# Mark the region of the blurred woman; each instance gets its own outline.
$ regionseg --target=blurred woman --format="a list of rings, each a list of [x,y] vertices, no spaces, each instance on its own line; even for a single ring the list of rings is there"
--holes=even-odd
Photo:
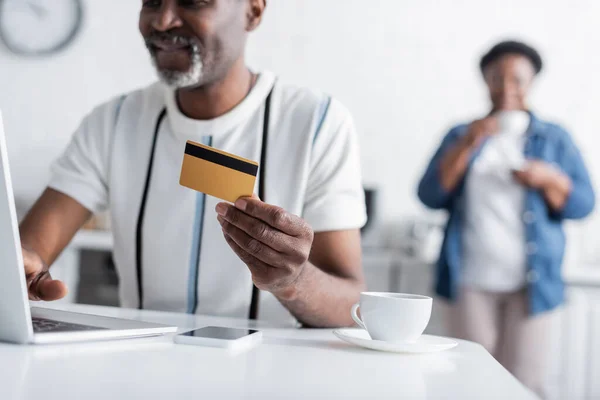
[[[562,127],[539,119],[527,106],[526,98],[535,77],[542,70],[542,60],[537,51],[523,43],[510,41],[497,44],[481,59],[480,66],[491,100],[491,112],[483,118],[451,129],[433,157],[418,187],[418,196],[425,205],[434,209],[446,209],[450,214],[437,270],[436,292],[451,302],[450,332],[456,337],[479,342],[522,382],[543,397],[546,359],[555,310],[564,301],[564,285],[560,275],[565,245],[563,220],[583,218],[591,212],[595,203],[595,196],[584,162],[570,135]]]

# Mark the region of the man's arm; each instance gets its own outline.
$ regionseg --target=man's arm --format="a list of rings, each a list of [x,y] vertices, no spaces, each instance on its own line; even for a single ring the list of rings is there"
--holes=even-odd
[[[64,152],[51,167],[51,177],[48,187],[30,211],[22,223],[20,229],[26,271],[28,275],[29,292],[30,298],[48,300],[54,300],[66,295],[66,289],[61,282],[51,280],[48,268],[55,260],[91,215],[108,207],[108,175],[110,158],[112,151],[114,129],[117,121],[119,111],[124,98],[121,97],[97,107],[85,117]],[[35,289],[47,281],[56,282],[55,291],[51,297],[47,292],[40,293]]]
[[[315,233],[309,260],[295,284],[287,290],[276,294],[281,303],[300,321],[307,326],[324,327],[353,326],[354,322],[350,315],[350,310],[353,304],[358,302],[360,293],[366,289],[362,267],[362,256],[360,230],[352,230]]]
[[[20,228],[20,233],[23,250],[25,269],[29,290],[30,298],[36,300],[54,300],[64,297],[68,291],[62,282],[53,280],[48,272],[49,267],[68,244],[75,234],[88,219],[91,215],[90,211],[70,197],[55,190],[47,188],[37,201],[22,222]]]
[[[254,282],[259,289],[271,292],[283,303],[298,320],[307,325],[319,327],[349,326],[353,324],[350,314],[351,305],[358,300],[360,292],[364,287],[361,258],[360,235],[358,230],[351,230],[313,234],[311,227],[302,219],[278,207],[264,203],[257,198],[239,199],[234,206],[221,202],[217,207],[218,219],[221,224],[225,238],[232,249],[250,269]]]

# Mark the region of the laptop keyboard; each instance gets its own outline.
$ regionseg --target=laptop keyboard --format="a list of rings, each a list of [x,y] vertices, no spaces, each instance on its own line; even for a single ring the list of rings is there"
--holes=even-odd
[[[34,333],[53,332],[66,332],[81,331],[100,330],[104,330],[107,328],[102,328],[90,326],[75,324],[52,320],[45,319],[41,318],[33,317],[32,320]]]

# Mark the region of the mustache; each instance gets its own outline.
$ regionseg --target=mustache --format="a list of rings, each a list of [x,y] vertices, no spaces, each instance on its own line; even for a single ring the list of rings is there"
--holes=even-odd
[[[152,32],[149,36],[144,39],[146,46],[151,49],[158,43],[170,42],[173,44],[188,46],[197,49],[200,47],[197,41],[193,38],[187,37],[185,36],[167,32]]]

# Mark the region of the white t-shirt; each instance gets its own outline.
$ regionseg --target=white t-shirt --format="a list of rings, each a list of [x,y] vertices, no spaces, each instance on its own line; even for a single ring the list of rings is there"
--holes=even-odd
[[[366,216],[356,133],[350,114],[339,102],[322,93],[280,83],[272,73],[262,72],[250,93],[235,109],[213,120],[194,120],[183,115],[178,108],[173,90],[159,83],[101,105],[85,118],[62,157],[54,165],[50,187],[68,195],[93,212],[110,208],[113,233],[115,240],[114,257],[120,280],[120,298],[123,307],[139,307],[136,260],[136,230],[156,125],[162,110],[166,109],[166,114],[159,128],[141,238],[143,307],[150,309],[247,318],[253,286],[250,271],[228,246],[216,217],[215,206],[220,200],[178,185],[186,141],[208,142],[210,136],[212,146],[252,160],[260,161],[265,101],[272,90],[265,178],[265,200],[305,219],[316,232],[355,229],[364,225]],[[261,292],[258,318],[270,320],[291,320],[291,314],[269,293]]]
[[[465,218],[462,237],[463,257],[462,284],[479,289],[500,292],[507,292],[521,289],[526,284],[526,248],[525,225],[522,218],[525,205],[526,189],[513,178],[511,168],[520,168],[524,161],[525,135],[504,133],[490,137],[484,146],[481,153],[474,162],[466,177],[465,198]]]

